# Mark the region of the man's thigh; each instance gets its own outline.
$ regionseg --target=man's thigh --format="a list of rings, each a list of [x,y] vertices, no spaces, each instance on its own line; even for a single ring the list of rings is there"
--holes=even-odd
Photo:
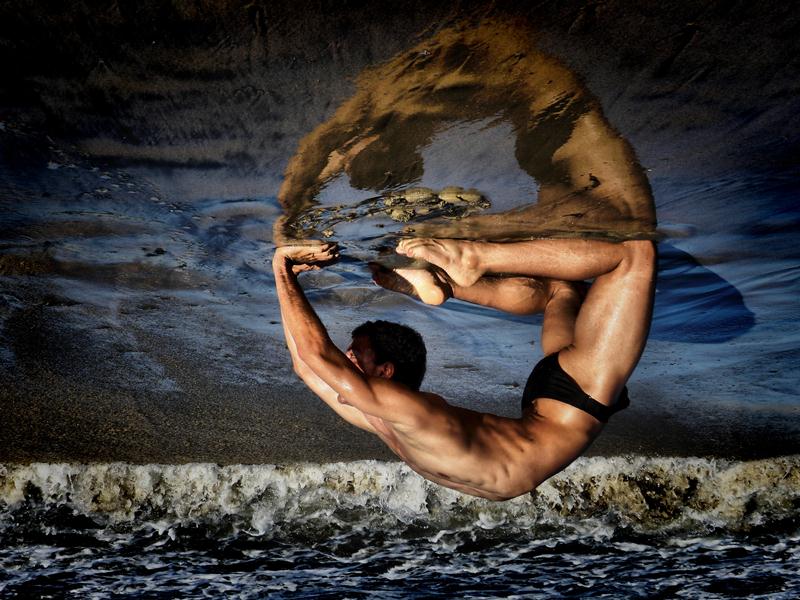
[[[580,309],[576,320],[574,342],[560,353],[560,364],[587,393],[603,404],[611,405],[637,364],[645,345],[650,326],[655,285],[656,256],[654,243],[647,241],[624,242],[626,248],[625,257],[613,271],[597,277]]]
[[[582,283],[573,283],[547,279],[550,296],[544,311],[541,339],[542,350],[546,356],[573,344],[577,317],[580,309],[583,297]]]

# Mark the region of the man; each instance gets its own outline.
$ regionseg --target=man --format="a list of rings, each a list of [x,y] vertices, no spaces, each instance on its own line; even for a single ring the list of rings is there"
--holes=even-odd
[[[346,354],[335,347],[297,282],[297,273],[337,258],[334,244],[307,247],[289,246],[276,249],[273,265],[287,342],[298,376],[345,420],[379,436],[412,470],[437,483],[466,493],[495,500],[506,500],[530,491],[578,457],[598,435],[609,415],[628,404],[624,386],[643,350],[650,324],[655,280],[655,249],[651,241],[632,241],[619,243],[569,239],[498,243],[413,238],[399,243],[397,253],[433,264],[435,271],[374,272],[376,282],[391,289],[414,293],[428,303],[442,303],[449,296],[517,313],[544,312],[542,347],[546,357],[536,366],[524,390],[522,418],[507,418],[453,406],[436,394],[421,392],[394,379],[397,368],[391,360],[377,359],[369,335],[356,335]],[[568,283],[595,278],[584,299],[581,285]],[[491,277],[503,273],[524,277]]]

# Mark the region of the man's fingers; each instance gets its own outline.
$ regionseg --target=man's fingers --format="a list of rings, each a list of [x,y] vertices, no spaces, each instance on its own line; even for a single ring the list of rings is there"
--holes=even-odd
[[[297,274],[304,272],[320,270],[322,268],[318,265],[300,263],[292,265],[292,271]]]
[[[324,262],[332,260],[339,257],[338,243],[325,242],[312,245],[288,245],[279,247],[276,252],[294,262],[301,263],[309,263]]]

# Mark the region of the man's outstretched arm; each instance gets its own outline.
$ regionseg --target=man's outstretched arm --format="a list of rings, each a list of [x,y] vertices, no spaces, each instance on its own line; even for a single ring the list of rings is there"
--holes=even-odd
[[[311,390],[341,417],[353,425],[375,434],[375,430],[361,411],[339,401],[339,394],[316,374],[298,355],[297,348],[293,333],[289,326],[290,315],[288,313],[289,302],[284,300],[291,296],[281,293],[282,285],[278,282],[286,276],[293,278],[295,284],[299,287],[297,280],[297,272],[313,268],[312,266],[294,262],[286,256],[288,248],[277,248],[273,264],[286,343],[293,363],[294,371]],[[306,259],[310,261],[314,258],[319,261],[329,260],[334,256],[329,248],[320,246],[317,251],[317,255],[307,254]],[[313,313],[313,309],[309,305],[308,309]]]
[[[312,390],[325,392],[321,398],[352,424],[373,431],[364,414],[397,422],[410,415],[412,402],[403,404],[397,402],[394,394],[375,394],[374,382],[367,378],[332,342],[324,326],[308,301],[298,282],[294,267],[306,263],[324,262],[335,257],[333,245],[329,245],[303,247],[293,246],[278,248],[273,261],[273,268],[284,327],[296,369]],[[326,386],[331,389],[332,393],[327,392]],[[355,413],[361,413],[362,420]]]
[[[342,418],[351,424],[372,433],[377,432],[362,412],[355,408],[339,401],[339,394],[318,376],[298,357],[294,340],[288,329],[284,325],[284,332],[286,337],[287,345],[291,355],[295,372],[306,385],[311,390]]]

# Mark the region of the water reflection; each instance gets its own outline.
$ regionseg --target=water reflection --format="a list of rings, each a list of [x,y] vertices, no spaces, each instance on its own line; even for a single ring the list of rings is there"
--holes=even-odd
[[[591,236],[615,239],[654,238],[656,218],[651,189],[629,143],[618,135],[604,117],[600,105],[572,71],[537,49],[535,33],[522,22],[485,20],[476,26],[465,22],[440,31],[430,38],[359,75],[356,93],[336,110],[332,117],[304,137],[289,164],[278,196],[288,214],[281,233],[284,237],[325,236],[351,239],[368,235],[352,227],[343,232],[336,227],[343,211],[351,211],[354,203],[369,200],[382,207],[381,198],[421,183],[437,189],[455,185],[475,189],[492,203],[483,214],[432,216],[430,211],[399,220],[384,210],[382,226],[396,232],[390,221],[409,222],[404,232],[427,236],[505,240],[545,236]],[[370,191],[375,198],[366,198],[351,188]],[[436,163],[437,147],[440,160],[431,179],[431,163]],[[509,154],[513,154],[515,171],[508,169]]]

